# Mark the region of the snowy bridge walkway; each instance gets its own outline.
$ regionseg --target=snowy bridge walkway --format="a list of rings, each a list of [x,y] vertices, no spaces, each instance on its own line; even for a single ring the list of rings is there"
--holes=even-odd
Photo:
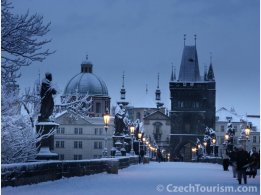
[[[197,163],[167,162],[163,162],[159,163],[155,162],[150,162],[150,164],[133,165],[125,169],[119,170],[118,175],[104,173],[80,177],[66,178],[60,180],[40,183],[38,184],[15,187],[6,187],[1,189],[2,195],[56,195],[102,195],[106,194],[115,195],[126,195],[130,194],[141,195],[147,195],[178,194],[201,194],[204,192],[211,191],[203,194],[243,194],[252,195],[259,194],[260,190],[259,179],[259,171],[256,179],[248,178],[248,185],[238,185],[236,179],[232,177],[231,168],[229,172],[222,171],[222,166],[217,164]]]

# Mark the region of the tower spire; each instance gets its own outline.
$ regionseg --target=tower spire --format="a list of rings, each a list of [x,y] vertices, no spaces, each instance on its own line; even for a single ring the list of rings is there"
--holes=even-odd
[[[186,38],[186,34],[184,34],[184,45],[185,47]]]
[[[157,84],[157,88],[159,88],[159,74],[158,72]]]
[[[207,75],[207,80],[211,81],[215,81],[215,78],[213,69],[212,64],[212,52],[210,52],[210,63]]]
[[[196,46],[197,35],[195,34],[194,34],[195,46]]]
[[[160,102],[161,100],[161,92],[159,88],[159,74],[158,72],[157,81],[157,88],[155,92],[155,97],[157,108],[159,108],[163,106],[164,104]]]
[[[125,75],[124,70],[123,73],[122,80],[123,78],[122,83],[122,88],[124,88]]]
[[[122,87],[120,91],[121,96],[121,100],[125,100],[126,96],[125,98],[126,92],[124,85],[125,77],[124,71],[123,70],[122,81]]]
[[[159,74],[158,72],[157,79],[157,88],[155,92],[155,99],[156,101],[160,101],[161,99],[161,92],[159,88]]]

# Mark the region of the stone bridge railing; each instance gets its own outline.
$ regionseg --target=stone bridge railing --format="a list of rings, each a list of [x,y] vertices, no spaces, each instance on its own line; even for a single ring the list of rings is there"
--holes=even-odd
[[[53,180],[57,180],[66,177],[89,175],[104,172],[115,174],[117,174],[119,169],[125,168],[129,166],[134,164],[138,164],[138,159],[137,155],[132,157],[106,158],[101,159],[85,160],[71,161],[67,160],[61,161],[43,161],[23,163],[1,165],[1,183],[2,187],[7,186],[16,186],[36,183]]]

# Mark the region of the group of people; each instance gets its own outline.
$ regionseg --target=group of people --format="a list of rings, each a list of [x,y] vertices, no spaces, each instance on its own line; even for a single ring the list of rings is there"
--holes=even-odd
[[[259,160],[260,157],[259,154],[256,150],[256,146],[255,148],[254,146],[250,152],[245,151],[242,146],[238,146],[240,147],[234,147],[232,152],[226,152],[223,156],[223,167],[225,171],[228,171],[228,166],[231,165],[233,173],[233,177],[238,179],[238,183],[241,184],[242,182],[242,177],[244,181],[244,184],[247,184],[247,175],[254,178],[257,174],[257,169],[261,168],[260,167]],[[227,156],[228,158],[225,157]]]

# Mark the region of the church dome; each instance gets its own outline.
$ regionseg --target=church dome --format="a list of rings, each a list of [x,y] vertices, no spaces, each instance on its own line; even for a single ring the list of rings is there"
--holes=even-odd
[[[92,63],[88,61],[89,62],[83,62],[81,65],[81,73],[80,73],[76,75],[71,79],[70,80],[66,86],[64,91],[64,95],[75,95],[73,94],[85,95],[88,93],[89,95],[102,96],[108,96],[108,90],[106,85],[104,81],[100,78],[94,74],[92,72],[92,67],[93,67]]]

